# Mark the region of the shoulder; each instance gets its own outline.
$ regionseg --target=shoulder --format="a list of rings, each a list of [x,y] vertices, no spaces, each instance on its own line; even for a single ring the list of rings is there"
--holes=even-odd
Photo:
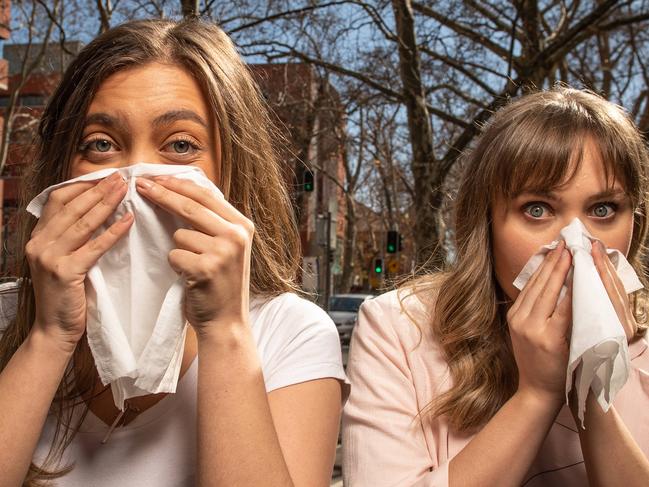
[[[392,316],[406,316],[413,313],[417,316],[428,315],[430,312],[425,303],[427,301],[422,293],[411,287],[403,287],[385,293],[365,301],[362,306],[377,312],[388,313]]]
[[[400,403],[414,397],[416,402],[424,404],[449,388],[448,364],[445,354],[434,336],[433,327],[435,296],[424,290],[408,287],[386,293],[364,303],[359,312],[358,322],[352,338],[347,372],[352,384],[351,402],[363,402],[374,396],[375,405]],[[378,383],[382,389],[388,388],[399,391],[404,397],[398,398],[375,397]],[[409,414],[418,409],[406,407]]]
[[[397,340],[403,344],[416,345],[423,341],[428,342],[430,337],[430,327],[433,313],[432,304],[434,300],[427,293],[423,293],[411,287],[404,287],[383,294],[364,302],[359,311],[359,316],[356,333],[362,336],[366,334],[380,334],[384,339]]]
[[[336,332],[335,324],[324,310],[314,303],[293,293],[284,293],[275,297],[263,299],[258,298],[253,300],[250,311],[253,328],[259,328],[269,332],[279,327],[290,334],[297,333],[301,330],[308,329],[316,329],[324,332],[328,330]]]
[[[294,384],[320,378],[331,377],[343,380],[345,379],[338,333],[334,323],[325,311],[315,304],[292,293],[287,293],[265,300],[256,299],[251,303],[250,318],[252,331],[262,365],[267,391]]]
[[[17,310],[18,293],[20,285],[20,281],[11,281],[11,282],[0,283],[0,335],[7,328],[11,321],[15,318]]]
[[[334,323],[326,312],[316,304],[293,293],[285,293],[274,297],[265,299],[253,299],[250,310],[250,320],[253,333],[257,340],[259,346],[271,344],[275,347],[280,347],[289,342],[322,339],[333,341],[339,346],[338,333]]]
[[[266,298],[258,297],[253,299],[251,305],[251,310],[257,309],[266,311],[271,310],[277,311],[286,310],[299,310],[308,311],[314,313],[323,313],[326,317],[326,313],[316,304],[292,292],[287,292],[275,296]]]

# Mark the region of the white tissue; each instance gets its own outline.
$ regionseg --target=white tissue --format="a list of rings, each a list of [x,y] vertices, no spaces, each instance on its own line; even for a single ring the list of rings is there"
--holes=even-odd
[[[136,177],[167,175],[190,180],[213,191],[215,195],[223,195],[198,167],[141,163],[123,168],[109,168],[88,174],[47,188],[28,204],[27,210],[38,218],[49,195],[54,189],[76,182],[102,179],[117,171],[128,183],[127,193],[115,212],[97,232],[102,232],[129,210],[136,217],[127,235],[108,251],[87,274],[87,337],[99,375],[104,385],[111,384],[115,405],[122,411],[126,399],[151,393],[175,392],[183,355],[186,324],[182,311],[183,281],[171,268],[167,259],[168,253],[175,247],[172,236],[177,229],[190,227],[184,221],[151,203],[140,195],[135,188]]]
[[[566,380],[566,398],[573,387],[573,372],[575,377],[574,385],[577,391],[578,407],[578,415],[583,427],[585,404],[589,388],[592,390],[599,404],[606,413],[616,395],[626,382],[630,367],[628,353],[627,337],[600,278],[591,254],[592,243],[598,240],[589,233],[581,221],[575,218],[570,224],[562,229],[558,239],[540,249],[538,253],[531,257],[513,283],[521,291],[549,251],[557,247],[559,240],[564,240],[567,248],[572,254],[572,268],[566,281],[572,280],[572,328],[568,366]],[[643,287],[634,270],[622,253],[614,249],[607,249],[606,251],[624,286],[627,294],[638,290]],[[563,286],[561,296],[565,295],[567,285]]]

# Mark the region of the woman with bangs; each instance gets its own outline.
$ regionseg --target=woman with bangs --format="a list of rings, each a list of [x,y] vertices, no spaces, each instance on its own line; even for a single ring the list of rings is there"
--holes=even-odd
[[[344,376],[337,330],[325,311],[298,295],[299,237],[269,114],[255,81],[227,35],[217,25],[197,20],[132,21],[107,31],[85,47],[67,69],[42,116],[25,186],[20,251],[20,280],[0,294],[0,486],[124,487],[237,486],[329,486],[338,434]],[[86,335],[87,311],[86,278],[93,265],[122,239],[142,213],[127,213],[106,229],[101,225],[111,217],[128,191],[136,191],[160,214],[174,215],[187,225],[175,230],[172,250],[163,257],[183,280],[183,314],[188,324],[176,394],[148,394],[127,399],[125,409],[118,410],[111,396],[111,385],[102,385]],[[223,193],[210,192],[189,180],[170,176],[137,178],[130,188],[120,174],[141,162],[158,165],[195,167]],[[52,191],[38,222],[24,211],[25,204],[52,185],[105,169],[116,169],[99,181],[76,181]],[[150,304],[140,297],[137,307]],[[152,241],[148,252],[159,250]]]
[[[649,486],[649,355],[642,290],[628,297],[601,244],[594,244],[592,254],[604,286],[628,337],[631,375],[606,414],[590,392],[586,403],[585,430],[577,426],[574,398],[565,406],[565,387],[571,323],[571,298],[558,299],[571,267],[571,256],[562,242],[549,254],[521,292],[512,283],[533,253],[557,238],[560,230],[577,218],[607,247],[623,252],[644,284],[647,272],[642,246],[646,238],[649,158],[642,136],[621,108],[590,92],[564,88],[524,96],[496,113],[467,157],[455,209],[455,235],[456,261],[443,271],[417,279],[362,305],[352,343],[347,372],[353,386],[343,414],[343,468],[346,485],[354,487],[523,486]]]

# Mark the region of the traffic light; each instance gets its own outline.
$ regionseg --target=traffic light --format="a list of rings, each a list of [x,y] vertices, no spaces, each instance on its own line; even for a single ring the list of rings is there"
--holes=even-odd
[[[386,250],[388,254],[393,254],[397,252],[397,250],[401,250],[400,241],[400,236],[399,232],[394,230],[387,231],[387,243]]]
[[[379,259],[375,259],[374,270],[376,274],[382,274],[383,272],[383,259],[377,258]]]
[[[303,176],[303,188],[304,192],[313,192],[314,190],[314,176],[313,172],[308,169],[304,171]]]

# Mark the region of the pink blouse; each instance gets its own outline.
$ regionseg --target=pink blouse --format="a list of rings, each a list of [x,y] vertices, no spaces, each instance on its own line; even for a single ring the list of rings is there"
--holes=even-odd
[[[343,473],[345,487],[439,487],[448,486],[448,463],[473,437],[453,431],[443,417],[422,423],[417,415],[434,397],[450,387],[447,366],[441,350],[432,338],[429,325],[430,318],[424,306],[416,296],[407,297],[404,302],[407,313],[402,312],[396,290],[362,304],[352,342],[347,372],[352,385],[351,393],[343,413]],[[576,425],[569,410],[565,405],[557,417],[523,484],[527,487],[554,486],[588,486]],[[615,399],[614,406],[643,452],[649,457],[649,354],[647,342],[642,338],[630,345],[631,370],[629,380]],[[421,325],[422,334],[407,314]]]

